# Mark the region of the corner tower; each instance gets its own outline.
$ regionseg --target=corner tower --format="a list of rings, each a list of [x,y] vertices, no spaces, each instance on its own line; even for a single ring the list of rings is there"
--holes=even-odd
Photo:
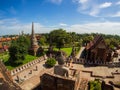
[[[34,23],[32,21],[32,28],[31,37],[31,41],[30,54],[36,56],[36,53],[39,47],[38,44],[37,40],[35,36],[34,27]]]

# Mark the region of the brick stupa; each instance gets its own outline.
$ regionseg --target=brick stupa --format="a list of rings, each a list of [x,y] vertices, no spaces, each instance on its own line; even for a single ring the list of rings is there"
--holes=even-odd
[[[37,51],[39,47],[38,44],[34,31],[34,23],[32,21],[32,27],[31,40],[31,46],[29,51],[31,55],[37,56],[36,55]]]

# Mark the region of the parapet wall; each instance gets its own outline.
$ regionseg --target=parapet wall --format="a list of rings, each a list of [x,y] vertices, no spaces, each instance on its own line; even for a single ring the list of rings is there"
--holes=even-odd
[[[76,59],[72,62],[78,64],[82,64],[95,65],[101,66],[114,67],[120,67],[120,62],[99,62],[97,61],[93,63],[94,62],[86,61],[85,59],[79,58],[81,59]]]
[[[13,76],[22,71],[40,62],[47,59],[47,56],[45,55],[37,59],[27,63],[21,66],[14,69],[10,71],[12,76]]]

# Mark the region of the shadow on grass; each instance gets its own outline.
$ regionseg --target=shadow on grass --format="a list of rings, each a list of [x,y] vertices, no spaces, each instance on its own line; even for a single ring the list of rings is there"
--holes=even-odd
[[[19,66],[22,65],[22,62],[14,63],[16,62],[11,62],[10,59],[8,61],[4,62],[5,66],[10,66],[14,68]]]

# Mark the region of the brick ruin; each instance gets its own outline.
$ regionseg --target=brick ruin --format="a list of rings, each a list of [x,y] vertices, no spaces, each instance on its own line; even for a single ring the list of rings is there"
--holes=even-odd
[[[20,87],[20,86],[13,82],[12,77],[10,73],[0,59],[0,90],[22,90]]]
[[[57,75],[52,73],[48,73],[42,74],[44,75],[40,77],[40,81],[41,81],[40,85],[42,90],[78,90],[80,82],[80,71],[74,69],[70,69],[70,77],[66,77]]]

